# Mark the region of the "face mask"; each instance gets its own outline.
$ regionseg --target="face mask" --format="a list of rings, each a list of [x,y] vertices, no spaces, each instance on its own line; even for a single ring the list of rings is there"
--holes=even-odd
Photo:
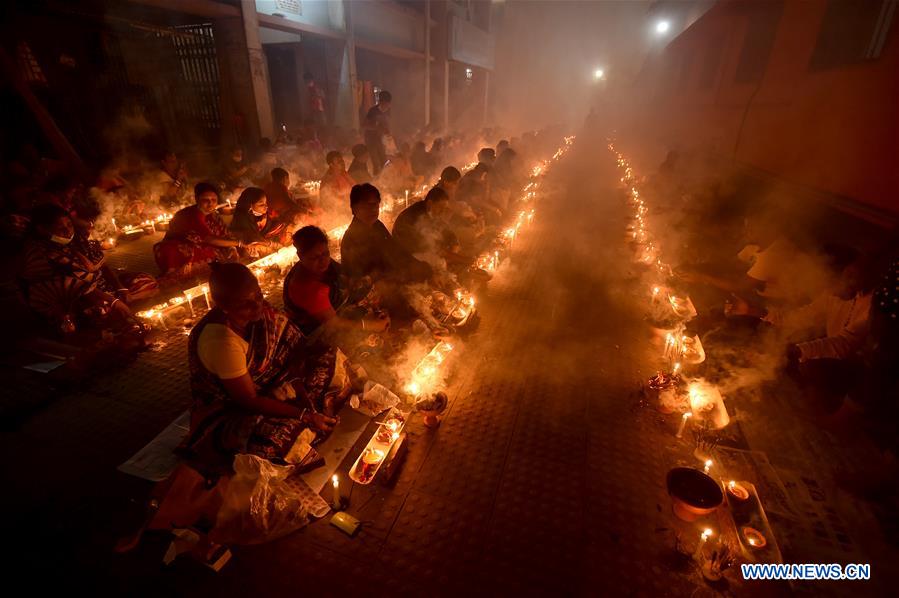
[[[51,235],[50,240],[53,242],[64,246],[69,244],[72,240],[74,236],[66,237],[62,237],[55,235]]]

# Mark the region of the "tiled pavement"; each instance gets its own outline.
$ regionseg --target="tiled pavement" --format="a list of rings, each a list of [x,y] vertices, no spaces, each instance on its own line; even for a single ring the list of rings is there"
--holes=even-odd
[[[675,550],[675,536],[693,543],[700,527],[674,521],[664,487],[665,472],[674,465],[693,462],[686,444],[674,441],[672,420],[637,405],[633,390],[652,371],[645,327],[634,299],[622,241],[623,210],[611,182],[617,178],[601,144],[580,140],[570,156],[551,172],[537,219],[518,242],[513,257],[480,300],[483,326],[461,351],[449,387],[452,403],[439,430],[428,431],[415,419],[410,424],[410,453],[394,486],[353,487],[349,511],[366,524],[359,536],[351,540],[322,520],[280,540],[263,545],[234,548],[234,559],[217,575],[185,560],[165,569],[159,562],[167,540],[153,535],[133,555],[113,556],[109,547],[148,486],[113,471],[188,405],[184,338],[178,331],[166,336],[162,349],[146,354],[124,370],[109,372],[81,393],[59,397],[2,438],[5,470],[13,490],[3,498],[16,525],[5,541],[27,561],[34,579],[66,580],[76,588],[132,595],[369,594],[713,595],[721,589],[707,586]],[[722,592],[750,595],[785,592],[787,587],[750,588],[733,583]],[[789,455],[791,467],[822,457],[803,453],[801,446]],[[749,425],[746,434],[771,445],[764,431]],[[806,447],[821,444],[815,430],[804,430]],[[347,468],[362,446],[357,446],[342,467]],[[867,561],[888,558],[868,552]]]

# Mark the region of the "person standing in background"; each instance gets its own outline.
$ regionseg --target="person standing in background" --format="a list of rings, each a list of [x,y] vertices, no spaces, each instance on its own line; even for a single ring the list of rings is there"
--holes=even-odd
[[[387,153],[383,137],[390,135],[389,119],[392,97],[389,91],[381,91],[378,95],[378,103],[368,111],[363,127],[365,140],[365,144],[368,148],[372,162],[374,176],[379,175],[387,159]]]
[[[303,78],[307,89],[308,97],[308,106],[309,112],[307,119],[315,128],[316,132],[320,137],[320,129],[326,125],[325,108],[325,98],[324,93],[321,88],[317,85],[312,74],[306,71]]]

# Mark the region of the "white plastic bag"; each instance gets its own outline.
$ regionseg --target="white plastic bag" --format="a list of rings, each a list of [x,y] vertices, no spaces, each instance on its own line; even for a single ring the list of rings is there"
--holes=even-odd
[[[372,417],[386,410],[395,406],[399,403],[399,397],[382,385],[367,380],[364,387],[364,391],[361,397],[357,394],[352,396],[350,400],[350,406],[357,411],[367,416]]]
[[[254,455],[239,454],[234,457],[233,467],[235,472],[224,493],[223,503],[218,513],[215,527],[210,535],[216,542],[224,544],[256,544],[276,539],[294,531],[305,525],[308,519],[308,513],[301,494],[286,482],[293,469],[288,466],[280,466]]]

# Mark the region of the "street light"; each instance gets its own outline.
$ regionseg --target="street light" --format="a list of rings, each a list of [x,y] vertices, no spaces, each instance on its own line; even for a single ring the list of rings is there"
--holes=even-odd
[[[594,72],[594,79],[599,80],[603,79],[604,77],[604,70],[601,68],[597,68]]]
[[[655,28],[656,34],[663,35],[669,31],[670,27],[670,22],[666,20],[661,20],[656,23]]]

